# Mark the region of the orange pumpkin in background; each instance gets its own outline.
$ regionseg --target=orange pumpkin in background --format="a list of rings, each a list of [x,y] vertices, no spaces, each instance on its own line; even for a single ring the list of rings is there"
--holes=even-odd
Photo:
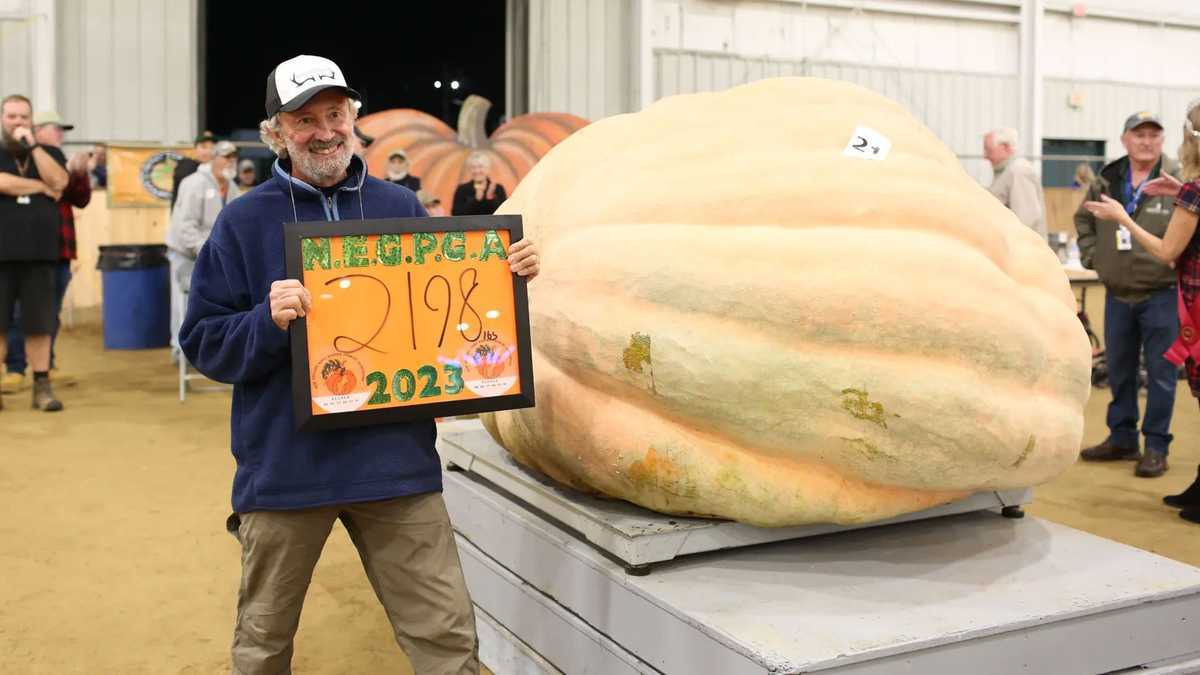
[[[588,120],[566,113],[535,113],[519,116],[503,124],[489,138],[483,125],[492,102],[473,94],[464,101],[459,113],[457,133],[436,117],[413,109],[390,109],[359,118],[358,128],[375,139],[365,154],[371,176],[385,177],[388,157],[396,149],[404,150],[409,157],[410,173],[421,178],[423,189],[440,198],[448,214],[456,186],[467,180],[465,168],[466,159],[473,151],[481,151],[491,158],[490,176],[511,194],[522,179],[550,149],[575,131],[587,125]]]

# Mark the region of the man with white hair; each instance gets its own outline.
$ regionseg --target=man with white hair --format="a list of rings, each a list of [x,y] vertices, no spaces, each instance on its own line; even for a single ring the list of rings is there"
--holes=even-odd
[[[993,130],[984,136],[984,156],[992,165],[995,176],[988,190],[1016,215],[1021,222],[1034,231],[1046,242],[1047,232],[1043,188],[1032,164],[1017,153],[1019,145],[1017,131],[1007,128]]]
[[[195,264],[187,315],[179,337],[184,353],[198,370],[217,380],[234,384],[231,441],[237,466],[233,484],[233,510],[226,525],[242,544],[242,574],[232,655],[234,674],[290,673],[293,640],[311,575],[334,523],[340,520],[357,548],[370,581],[389,618],[397,640],[419,674],[478,673],[479,667],[473,613],[444,502],[434,420],[366,426],[327,432],[297,432],[293,413],[289,324],[312,309],[313,298],[299,281],[285,278],[283,222],[427,216],[413,192],[368,175],[365,163],[354,151],[355,93],[334,61],[303,54],[279,64],[267,79],[266,115],[260,126],[264,140],[278,156],[268,181],[223,208]],[[510,246],[508,261],[513,272],[531,279],[539,271],[535,247],[525,239]]]

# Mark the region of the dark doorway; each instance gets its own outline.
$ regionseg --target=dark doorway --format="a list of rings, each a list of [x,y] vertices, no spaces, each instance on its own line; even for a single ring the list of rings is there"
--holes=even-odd
[[[201,0],[202,126],[225,138],[236,130],[256,129],[264,114],[265,83],[268,73],[280,62],[303,52],[331,58],[342,68],[349,84],[364,96],[363,114],[401,107],[416,108],[439,117],[454,128],[460,103],[469,94],[482,95],[493,103],[486,125],[489,133],[505,115],[505,0],[483,0],[467,3],[387,3],[379,5],[333,6],[333,13],[241,0]]]
[[[1042,144],[1042,182],[1044,187],[1079,187],[1076,183],[1076,176],[1081,164],[1086,165],[1091,169],[1093,175],[1098,174],[1104,163],[1106,144],[1105,140],[1067,139],[1044,138]]]

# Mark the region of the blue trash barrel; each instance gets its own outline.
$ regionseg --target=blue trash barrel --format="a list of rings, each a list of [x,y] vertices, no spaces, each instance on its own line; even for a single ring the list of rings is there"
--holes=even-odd
[[[97,268],[102,271],[104,345],[106,349],[142,349],[168,347],[170,339],[170,298],[169,267],[165,245],[101,245]]]

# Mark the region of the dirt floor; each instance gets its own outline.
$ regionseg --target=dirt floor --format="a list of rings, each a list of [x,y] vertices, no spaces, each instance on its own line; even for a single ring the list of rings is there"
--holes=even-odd
[[[63,370],[78,377],[78,384],[58,390],[68,409],[56,416],[28,410],[29,392],[5,397],[6,409],[0,413],[0,574],[0,672],[27,674],[106,673],[201,674],[226,673],[239,574],[239,544],[223,530],[234,464],[228,449],[228,393],[196,393],[181,405],[177,399],[177,378],[166,351],[104,352],[98,328],[82,327],[64,333],[58,349]],[[1183,386],[1177,400],[1171,472],[1160,480],[1135,479],[1132,465],[1076,465],[1062,477],[1037,491],[1032,514],[1200,566],[1200,526],[1185,522],[1160,502],[1161,495],[1182,490],[1195,476],[1200,454],[1200,410]],[[296,673],[364,674],[410,672],[343,530],[338,526],[328,543],[309,592],[296,645]],[[1107,391],[1096,391],[1087,409],[1087,443],[1102,439]]]

